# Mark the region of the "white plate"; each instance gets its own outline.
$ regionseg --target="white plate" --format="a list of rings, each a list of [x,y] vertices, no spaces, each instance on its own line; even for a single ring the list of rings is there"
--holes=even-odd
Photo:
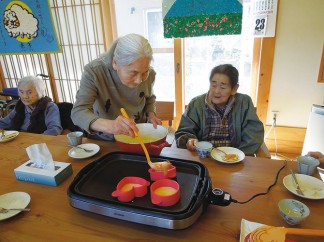
[[[69,156],[76,159],[82,159],[90,157],[94,155],[99,152],[100,148],[97,144],[89,143],[85,143],[77,146],[80,147],[87,149],[92,150],[91,152],[87,152],[83,150],[76,147],[71,148],[68,153]]]
[[[8,209],[9,208],[26,208],[28,205],[31,199],[29,194],[24,192],[12,192],[10,193],[4,194],[0,196],[0,207]],[[21,212],[22,211],[13,210],[11,210],[5,213],[0,213],[0,220],[4,220],[14,216]]]
[[[323,182],[324,180],[324,169],[319,167],[317,167],[318,172],[322,180]]]
[[[4,131],[5,137],[6,138],[1,138],[1,132],[0,135],[0,143],[3,142],[7,142],[15,138],[19,135],[19,132],[17,131]]]
[[[241,151],[238,149],[231,147],[216,147],[218,148],[211,151],[211,157],[216,160],[223,163],[228,164],[232,164],[240,162],[245,158],[245,154]],[[224,153],[223,153],[220,151],[218,151],[221,150],[228,154],[235,154],[239,156],[239,159],[236,161],[224,161],[223,159]]]
[[[283,178],[283,183],[286,188],[291,192],[296,195],[303,198],[314,199],[324,199],[324,182],[319,179],[316,178],[308,175],[300,174],[296,174],[297,179],[301,189],[304,194],[304,196],[301,195],[296,192],[296,186],[291,174],[288,175]]]

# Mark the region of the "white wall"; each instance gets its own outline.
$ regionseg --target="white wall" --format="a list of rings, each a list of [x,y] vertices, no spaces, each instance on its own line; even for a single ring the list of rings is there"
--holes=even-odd
[[[324,0],[280,0],[278,13],[275,52],[268,112],[267,124],[272,124],[273,110],[278,110],[277,121],[277,125],[293,127],[306,127],[312,104],[324,105],[324,83],[317,82],[322,50],[324,42]]]
[[[140,34],[146,36],[146,31],[145,27],[142,23],[143,23],[145,19],[144,13],[148,5],[146,1],[140,0],[115,0],[115,4],[116,20],[118,36],[123,36],[130,33],[130,29],[135,33]],[[161,8],[161,0],[150,0],[150,9],[155,7],[157,8]],[[132,13],[132,7],[126,9],[125,6],[136,6]]]

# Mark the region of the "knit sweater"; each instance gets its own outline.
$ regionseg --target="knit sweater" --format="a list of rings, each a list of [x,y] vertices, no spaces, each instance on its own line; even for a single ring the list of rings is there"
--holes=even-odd
[[[112,120],[116,119],[120,114],[120,108],[125,108],[130,118],[134,119],[136,123],[147,122],[147,112],[155,112],[155,101],[156,97],[153,92],[153,88],[156,72],[151,68],[148,78],[135,88],[129,88],[122,83],[113,67],[105,58],[101,57],[92,61],[84,67],[84,71],[82,75],[80,87],[77,93],[75,102],[71,114],[71,116],[73,123],[89,133],[89,137],[94,138],[108,140],[114,140],[113,134],[105,134],[101,132],[96,132],[94,133],[90,131],[90,124],[100,117],[101,118]]]

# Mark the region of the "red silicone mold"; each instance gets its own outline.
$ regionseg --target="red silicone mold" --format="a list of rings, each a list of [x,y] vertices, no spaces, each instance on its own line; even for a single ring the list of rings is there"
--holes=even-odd
[[[157,171],[151,168],[148,171],[150,175],[150,179],[153,181],[155,181],[163,179],[167,179],[167,178],[171,179],[175,177],[176,177],[176,167],[175,167],[171,165],[170,168],[171,169],[166,170],[168,171],[164,173],[163,171]]]
[[[113,197],[117,197],[119,201],[124,202],[128,202],[132,201],[135,197],[141,197],[146,195],[147,193],[148,187],[151,183],[142,178],[138,177],[125,177],[117,184],[117,188],[112,194]]]
[[[150,188],[151,196],[151,202],[156,205],[161,206],[171,206],[175,204],[179,201],[180,197],[180,187],[178,183],[176,181],[168,179],[163,179],[156,181],[152,184]]]

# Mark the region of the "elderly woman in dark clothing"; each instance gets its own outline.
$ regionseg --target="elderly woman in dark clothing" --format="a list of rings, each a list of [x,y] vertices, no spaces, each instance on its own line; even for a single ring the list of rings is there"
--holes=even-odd
[[[262,123],[257,116],[256,111],[251,99],[248,95],[242,94],[237,92],[239,86],[238,82],[239,74],[237,69],[229,64],[224,64],[213,68],[210,75],[210,86],[208,92],[192,99],[182,116],[178,129],[175,134],[177,145],[180,148],[186,148],[190,150],[194,150],[197,141],[208,141],[212,143],[214,147],[229,146],[237,148],[244,152],[247,155],[253,155],[263,143],[264,133],[264,128]]]
[[[18,93],[20,98],[15,107],[8,115],[0,120],[0,128],[2,129],[22,131],[34,133],[53,135],[57,135],[61,134],[62,130],[59,110],[57,106],[49,97],[45,96],[45,85],[42,79],[33,76],[25,76],[18,83]]]

